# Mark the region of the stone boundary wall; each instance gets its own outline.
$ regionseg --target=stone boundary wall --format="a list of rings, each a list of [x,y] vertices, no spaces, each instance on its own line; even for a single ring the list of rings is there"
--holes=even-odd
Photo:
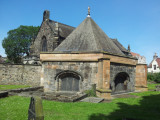
[[[40,86],[40,78],[41,70],[41,66],[37,65],[29,65],[17,64],[19,65],[11,64],[0,64],[0,84],[3,85],[27,85],[36,86]]]

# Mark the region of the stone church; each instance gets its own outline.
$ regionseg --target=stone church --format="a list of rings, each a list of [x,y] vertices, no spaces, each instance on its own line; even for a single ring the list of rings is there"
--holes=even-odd
[[[49,19],[50,12],[46,10],[43,14],[43,21],[41,25],[40,29],[36,38],[32,43],[30,50],[30,57],[34,58],[34,61],[41,59],[40,60],[42,64],[41,77],[41,85],[44,86],[44,92],[83,92],[87,90],[91,89],[92,85],[96,83],[96,90],[97,96],[105,98],[110,100],[111,94],[138,91],[147,91],[147,68],[146,64],[138,64],[138,60],[130,54],[130,52],[121,45],[117,39],[112,39],[108,37],[105,33],[95,22],[90,16],[90,10],[88,11],[88,15],[84,21],[77,27],[75,28],[71,26],[54,21]]]

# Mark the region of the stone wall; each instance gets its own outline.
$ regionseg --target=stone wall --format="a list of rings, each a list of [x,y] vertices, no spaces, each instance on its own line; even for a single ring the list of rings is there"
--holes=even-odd
[[[56,75],[60,73],[60,72],[67,71],[73,71],[80,75],[82,77],[82,81],[80,91],[84,91],[85,90],[90,89],[92,84],[95,83],[97,77],[98,71],[98,62],[43,62],[42,67],[41,84],[43,87],[44,85],[44,90],[47,92],[52,91],[56,91],[58,86],[57,85]]]
[[[138,91],[147,91],[148,90],[147,83],[147,65],[145,64],[137,64],[136,69],[136,78],[135,89]]]
[[[5,64],[0,64],[0,84],[7,85],[24,85],[39,86],[40,84],[40,78],[41,66],[35,65],[21,65]]]
[[[123,72],[128,74],[129,76],[129,81],[128,86],[129,90],[127,91],[134,91],[135,89],[135,74],[136,66],[130,65],[119,64],[115,63],[111,63],[110,66],[110,83],[113,89],[114,85],[114,81],[117,74]]]

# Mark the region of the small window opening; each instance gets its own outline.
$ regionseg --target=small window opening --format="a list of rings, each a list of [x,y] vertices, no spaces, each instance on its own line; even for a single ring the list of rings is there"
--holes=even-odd
[[[156,70],[156,65],[154,65],[154,70]]]
[[[45,36],[43,36],[42,41],[42,51],[45,51],[43,52],[47,51],[47,41]]]

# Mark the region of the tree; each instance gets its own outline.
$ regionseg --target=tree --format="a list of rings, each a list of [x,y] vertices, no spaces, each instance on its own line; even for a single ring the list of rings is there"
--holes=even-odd
[[[2,44],[3,48],[5,49],[5,53],[6,53],[9,60],[15,63],[20,63],[23,56],[25,55],[29,55],[29,48],[31,44],[31,41],[35,39],[39,30],[40,27],[38,26],[39,27],[29,26],[22,26],[22,25],[16,29],[12,30],[10,30],[7,34],[8,36],[7,37],[3,39]]]

